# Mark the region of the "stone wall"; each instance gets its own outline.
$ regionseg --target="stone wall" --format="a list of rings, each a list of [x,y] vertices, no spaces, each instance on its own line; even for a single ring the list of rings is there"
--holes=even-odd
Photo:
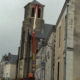
[[[74,79],[72,80],[80,80],[80,0],[75,0],[75,12],[74,21],[75,19],[74,26],[75,24],[74,31]]]

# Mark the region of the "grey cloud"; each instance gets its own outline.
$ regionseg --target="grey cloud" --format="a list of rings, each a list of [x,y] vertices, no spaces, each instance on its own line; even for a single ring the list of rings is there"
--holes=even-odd
[[[21,32],[22,22],[24,18],[24,7],[27,3],[33,1],[31,0],[0,0],[0,60],[3,54],[4,55],[6,53],[11,52],[13,54],[18,54],[18,47],[20,44]],[[66,0],[38,0],[39,2],[45,5],[44,13],[44,17],[45,23],[55,24],[57,20],[60,13],[62,7],[65,1]]]

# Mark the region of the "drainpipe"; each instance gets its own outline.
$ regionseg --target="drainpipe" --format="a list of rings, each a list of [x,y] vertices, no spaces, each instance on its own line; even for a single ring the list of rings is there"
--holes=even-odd
[[[46,69],[46,62],[44,58],[45,65],[44,70],[44,80],[45,80],[46,75],[45,77],[45,75],[46,71],[45,73]],[[46,47],[45,45],[45,50],[44,54],[45,54],[44,56],[46,56],[46,51]]]
[[[41,72],[40,73],[41,79],[39,80],[43,80],[43,75],[41,63],[42,62],[42,58],[43,48],[44,48],[42,44],[43,39],[40,39],[40,44],[42,49],[41,54],[41,59],[40,66]]]
[[[52,47],[52,51],[51,55],[52,53],[51,58],[51,80],[53,80],[53,74],[54,76],[53,71],[53,62],[54,56],[53,58],[54,52],[53,48],[54,49],[53,45]],[[54,32],[52,32],[52,43],[54,46]]]
[[[67,43],[68,35],[67,37],[68,25],[68,14],[69,16],[68,12],[69,4],[69,0],[65,0],[67,1],[67,6],[66,4],[67,8],[67,13],[66,26],[66,33],[65,46],[65,52],[64,65],[64,79],[62,80],[66,80],[66,61],[67,55],[66,57],[67,53]]]

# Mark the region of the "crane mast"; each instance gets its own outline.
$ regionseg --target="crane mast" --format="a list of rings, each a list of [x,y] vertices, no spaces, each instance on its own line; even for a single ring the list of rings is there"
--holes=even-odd
[[[35,8],[34,21],[32,32],[32,68],[33,78],[35,73],[36,67],[36,26],[37,28],[36,24],[38,11],[39,5],[34,4],[36,5],[32,6]]]

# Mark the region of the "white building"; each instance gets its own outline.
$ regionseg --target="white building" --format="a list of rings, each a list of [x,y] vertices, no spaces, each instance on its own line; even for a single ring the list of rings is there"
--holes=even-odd
[[[3,71],[5,63],[8,62],[8,58],[6,54],[3,56],[2,57],[2,58],[0,62],[0,77],[3,78]]]
[[[53,77],[54,73],[54,64],[53,66],[54,62],[54,60],[55,56],[54,58],[55,50],[55,30],[56,32],[55,27],[53,27],[53,29],[50,33],[47,40],[47,44],[45,48],[45,60],[42,61],[45,61],[46,66],[45,67],[45,74],[44,72],[45,76],[45,80],[53,80],[54,76]]]
[[[16,77],[16,64],[7,63],[4,65],[4,69],[3,74],[4,72],[3,76],[4,78],[15,79]]]
[[[54,26],[53,28],[49,34],[47,38],[47,41],[43,40],[40,42],[41,46],[41,47],[38,52],[36,56],[37,57],[36,62],[36,79],[39,80],[53,80],[54,76],[53,78],[54,72],[53,74],[54,70],[53,72],[54,68],[54,65],[53,67],[54,61],[55,56],[54,58],[55,46],[55,31],[56,31]]]
[[[40,80],[41,78],[41,55],[42,49],[41,47],[36,56],[36,69],[35,76],[36,80]]]
[[[5,56],[7,57],[3,57],[1,61],[3,66],[3,78],[8,79],[15,79],[16,77],[16,65],[18,56],[17,55],[13,55],[9,53],[9,54]],[[3,65],[3,63],[4,63],[4,64]]]

